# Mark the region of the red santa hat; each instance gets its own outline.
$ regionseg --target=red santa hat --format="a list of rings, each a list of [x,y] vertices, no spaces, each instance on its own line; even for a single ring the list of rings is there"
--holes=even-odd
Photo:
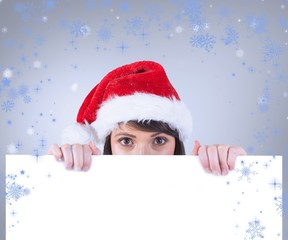
[[[187,139],[191,133],[192,127],[192,120],[190,112],[186,106],[180,99],[177,92],[171,84],[162,66],[156,62],[148,61],[141,61],[119,67],[106,75],[89,93],[80,107],[77,118],[77,124],[72,127],[68,127],[64,132],[62,136],[62,142],[70,144],[76,143],[85,144],[92,140],[97,144],[103,144],[106,138],[118,125],[118,123],[125,122],[132,120],[138,121],[153,120],[168,123],[171,128],[178,130],[180,138],[183,141]]]

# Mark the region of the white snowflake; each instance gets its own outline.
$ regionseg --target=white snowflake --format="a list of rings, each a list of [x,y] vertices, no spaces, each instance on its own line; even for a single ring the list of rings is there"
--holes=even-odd
[[[3,102],[1,106],[3,111],[8,112],[12,111],[12,110],[14,106],[14,102],[12,101],[8,101],[10,100]]]
[[[209,30],[209,28],[210,28],[208,23],[206,23],[199,21],[201,22],[194,23],[192,24],[192,28],[194,32],[198,32],[204,30]]]
[[[3,71],[3,78],[9,79],[10,78],[13,76],[13,73],[11,69],[7,68]]]
[[[41,62],[37,60],[38,61],[34,61],[33,63],[33,67],[36,69],[40,69],[42,67],[42,63]]]
[[[242,49],[238,49],[236,52],[236,56],[240,58],[242,58],[244,55],[244,51]]]
[[[275,200],[276,210],[279,215],[282,216],[283,210],[283,205],[282,198],[280,195],[279,197],[275,197],[274,200]]]
[[[238,179],[239,181],[243,179],[244,176],[246,178],[248,182],[251,182],[251,175],[253,175],[257,174],[256,172],[251,170],[251,169],[253,165],[253,163],[250,163],[249,166],[245,166],[245,165],[244,161],[241,161],[242,168],[240,169],[238,169],[237,167],[236,172],[240,172],[241,175],[240,175]]]
[[[26,188],[25,187],[14,182],[15,183],[10,183],[6,184],[6,198],[8,201],[13,200],[17,201],[18,200],[22,197],[30,194],[30,189]]]
[[[246,234],[247,233],[249,238],[248,239],[255,239],[257,237],[264,238],[263,234],[262,233],[264,229],[265,231],[265,227],[260,225],[260,221],[259,220],[255,220],[248,223],[250,227],[246,230]],[[248,238],[244,238],[246,239]]]
[[[208,23],[204,23],[204,30],[209,30],[210,28],[209,24]]]
[[[23,100],[25,104],[29,104],[31,101],[31,97],[27,95],[23,97]]]
[[[91,31],[91,28],[87,25],[85,25],[81,27],[82,36],[84,37],[88,37],[86,36],[90,35]]]
[[[222,37],[222,41],[223,41],[225,45],[229,45],[238,43],[239,34],[238,33],[233,27],[229,26],[228,28],[227,26],[225,33],[226,31],[226,35],[223,39]]]
[[[202,48],[206,50],[208,53],[213,48],[216,42],[216,37],[207,33],[208,34],[203,34],[195,35],[190,38],[190,42],[192,46],[193,47]]]
[[[183,32],[184,29],[182,28],[184,27],[178,26],[175,28],[176,33],[180,33],[179,34]]]
[[[193,31],[198,32],[200,30],[200,26],[196,24],[194,24],[193,27]]]
[[[270,62],[274,61],[278,59],[282,53],[283,50],[282,49],[280,46],[273,42],[268,42],[264,47],[264,54],[263,58],[264,62]]]
[[[90,27],[87,25],[80,22],[74,22],[71,26],[71,34],[75,36],[76,37],[85,37],[89,35],[91,31]]]
[[[267,105],[268,103],[268,97],[264,96],[260,96],[262,97],[258,97],[257,104],[260,105]]]
[[[26,132],[27,132],[27,135],[32,136],[34,133],[34,129],[32,128],[28,128]]]
[[[78,89],[78,84],[77,83],[73,83],[70,88],[72,92],[76,92]]]
[[[47,16],[43,16],[42,19],[42,20],[45,24],[48,20],[48,17]]]
[[[10,143],[7,147],[7,153],[12,154],[14,154],[18,152],[18,150],[15,144],[14,143]]]

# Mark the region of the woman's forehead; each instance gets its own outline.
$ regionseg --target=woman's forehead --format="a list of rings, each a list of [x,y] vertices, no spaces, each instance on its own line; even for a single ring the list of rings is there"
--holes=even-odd
[[[142,134],[146,134],[150,136],[155,136],[155,134],[159,134],[162,132],[160,131],[153,131],[149,130],[145,131],[144,129],[140,129],[135,127],[131,124],[127,123],[120,123],[119,122],[118,127],[115,128],[112,133],[114,133],[114,135],[124,133],[122,134],[127,133],[133,135]]]
[[[121,131],[130,132],[146,132],[148,131],[141,130],[137,128],[128,122],[126,123],[120,122],[122,123],[118,123],[118,125],[114,130],[114,132],[123,132]]]

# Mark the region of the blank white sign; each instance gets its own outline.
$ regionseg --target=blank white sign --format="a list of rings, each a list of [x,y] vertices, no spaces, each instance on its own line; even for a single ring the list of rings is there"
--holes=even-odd
[[[237,158],[236,169],[227,176],[215,176],[205,173],[200,165],[198,157],[192,156],[100,156],[94,157],[91,169],[87,172],[67,171],[62,163],[57,162],[52,156],[46,156],[36,157],[24,155],[6,155],[6,240],[28,239],[32,240],[83,239],[88,240],[127,239],[183,239],[219,239],[224,240],[239,239],[282,239],[282,158],[270,156],[246,156]]]

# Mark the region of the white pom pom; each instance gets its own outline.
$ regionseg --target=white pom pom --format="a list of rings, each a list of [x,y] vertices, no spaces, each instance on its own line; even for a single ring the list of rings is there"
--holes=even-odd
[[[95,130],[91,125],[87,124],[80,124],[76,123],[74,124],[69,126],[64,129],[62,133],[61,140],[62,144],[87,144],[91,141],[93,141],[95,143],[97,143],[97,135]]]

